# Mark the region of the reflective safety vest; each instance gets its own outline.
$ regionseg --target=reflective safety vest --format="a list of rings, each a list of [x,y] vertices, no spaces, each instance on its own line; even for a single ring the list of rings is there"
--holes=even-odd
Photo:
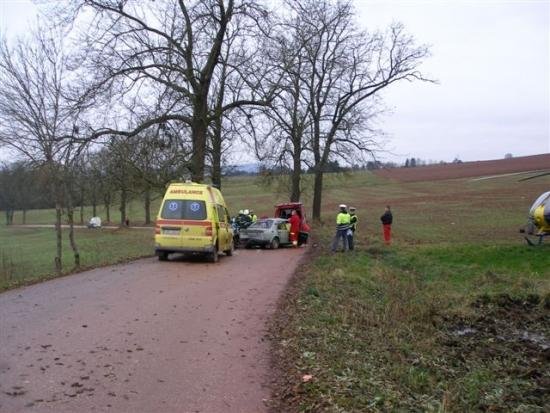
[[[351,217],[349,213],[340,212],[337,216],[336,220],[337,228],[338,229],[340,230],[349,229],[350,225]]]
[[[358,218],[357,215],[353,214],[355,215],[351,215],[350,222],[351,226],[350,224],[351,229],[355,232],[355,231],[357,227]]]

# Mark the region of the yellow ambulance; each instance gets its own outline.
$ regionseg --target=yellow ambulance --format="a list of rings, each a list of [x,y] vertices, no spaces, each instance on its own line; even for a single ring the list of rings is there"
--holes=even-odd
[[[180,252],[206,255],[210,262],[218,262],[218,253],[223,252],[230,257],[234,250],[232,229],[229,214],[221,192],[212,186],[190,182],[184,183],[171,183],[168,187],[158,213],[155,230],[155,252],[161,261],[167,260],[170,253]]]

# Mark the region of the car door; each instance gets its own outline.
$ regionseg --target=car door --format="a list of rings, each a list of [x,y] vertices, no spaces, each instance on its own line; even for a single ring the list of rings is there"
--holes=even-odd
[[[230,243],[230,235],[229,222],[227,212],[225,208],[221,205],[217,205],[218,225],[218,231],[219,247],[221,250],[225,250],[229,249]]]
[[[288,244],[289,242],[289,231],[285,222],[281,222],[277,224],[277,230],[279,238],[280,244]]]

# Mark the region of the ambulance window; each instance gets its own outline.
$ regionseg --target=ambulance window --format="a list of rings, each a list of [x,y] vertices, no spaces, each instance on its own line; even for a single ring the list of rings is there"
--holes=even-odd
[[[218,218],[220,222],[226,222],[226,214],[223,206],[219,205],[217,205],[217,208]]]
[[[165,200],[161,214],[161,218],[170,219],[203,220],[207,218],[205,201],[199,200]]]

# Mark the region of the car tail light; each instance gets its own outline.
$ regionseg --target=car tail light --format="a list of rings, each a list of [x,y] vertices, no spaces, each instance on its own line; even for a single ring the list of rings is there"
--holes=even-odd
[[[209,226],[205,227],[205,235],[208,236],[212,236],[212,226]]]
[[[161,229],[159,224],[156,223],[155,228],[155,234],[159,234],[161,233]]]

